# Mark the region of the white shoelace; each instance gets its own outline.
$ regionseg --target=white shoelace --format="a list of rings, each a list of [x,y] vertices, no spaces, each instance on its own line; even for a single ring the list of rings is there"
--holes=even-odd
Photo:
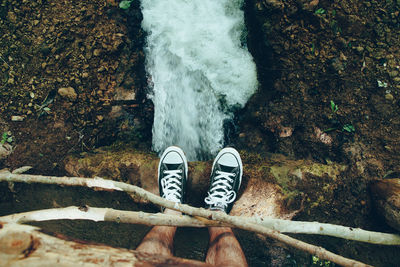
[[[225,210],[229,203],[231,203],[235,200],[236,196],[236,192],[232,190],[230,183],[234,183],[232,178],[230,178],[235,176],[235,174],[221,171],[216,171],[217,176],[215,178],[207,197],[205,199],[205,203],[211,205],[222,208]]]
[[[167,174],[161,181],[162,190],[163,194],[162,197],[168,200],[175,202],[181,202],[181,198],[182,196],[180,192],[181,192],[182,178],[180,174],[182,173],[182,170],[167,170],[162,173]]]

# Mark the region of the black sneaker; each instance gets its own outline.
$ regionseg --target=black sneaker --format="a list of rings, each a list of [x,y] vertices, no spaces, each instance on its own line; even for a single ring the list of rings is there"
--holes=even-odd
[[[166,199],[171,201],[180,203],[184,203],[185,199],[185,195],[188,167],[187,160],[183,151],[179,147],[169,146],[163,153],[160,159],[158,170],[158,178],[159,192],[160,196]]]
[[[212,210],[220,210],[229,213],[232,208],[241,184],[243,169],[242,162],[239,153],[234,148],[225,148],[220,151],[214,161],[211,174],[211,181],[210,188],[208,191],[208,195],[205,199],[206,207]]]

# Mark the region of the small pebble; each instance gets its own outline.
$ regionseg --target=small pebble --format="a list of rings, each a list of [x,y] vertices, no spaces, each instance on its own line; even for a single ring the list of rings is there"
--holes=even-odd
[[[77,93],[76,93],[74,88],[70,87],[66,87],[64,88],[60,88],[58,89],[58,93],[59,95],[72,101],[76,100],[77,96]]]
[[[96,49],[93,51],[93,55],[95,56],[99,56],[101,52],[101,50],[100,49]]]
[[[385,95],[385,99],[389,101],[393,101],[394,100],[394,96],[392,94],[388,93]]]
[[[11,120],[16,122],[17,121],[23,121],[24,119],[24,117],[22,116],[11,116]]]

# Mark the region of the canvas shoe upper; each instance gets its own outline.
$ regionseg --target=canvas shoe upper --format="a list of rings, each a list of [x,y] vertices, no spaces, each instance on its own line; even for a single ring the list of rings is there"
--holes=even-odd
[[[174,202],[183,203],[185,202],[186,192],[185,193],[187,178],[188,166],[186,157],[183,151],[179,147],[173,146],[169,146],[163,153],[160,159],[158,170],[158,180],[159,190],[160,196],[166,199]]]
[[[239,190],[242,178],[243,170],[242,162],[239,153],[233,148],[228,147],[221,150],[214,160],[210,179],[211,179],[208,195],[205,199],[206,207],[212,210],[220,210],[229,213],[233,206],[233,204],[236,199],[238,190]]]

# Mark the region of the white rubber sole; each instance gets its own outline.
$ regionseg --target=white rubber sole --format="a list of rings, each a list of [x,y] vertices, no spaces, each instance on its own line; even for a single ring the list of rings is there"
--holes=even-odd
[[[226,153],[230,153],[234,155],[237,159],[239,163],[240,168],[240,172],[239,189],[241,184],[243,173],[243,165],[239,153],[236,149],[229,147],[225,147],[227,148],[223,148],[217,155],[213,163],[212,170],[213,170],[216,163],[221,156],[222,154]]]

